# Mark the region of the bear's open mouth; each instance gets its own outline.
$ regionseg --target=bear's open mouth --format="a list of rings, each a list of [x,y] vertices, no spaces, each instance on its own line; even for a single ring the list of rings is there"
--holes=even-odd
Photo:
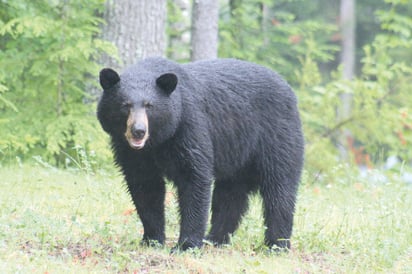
[[[130,138],[128,141],[130,146],[135,149],[140,149],[144,147],[146,140],[146,138],[140,139]]]

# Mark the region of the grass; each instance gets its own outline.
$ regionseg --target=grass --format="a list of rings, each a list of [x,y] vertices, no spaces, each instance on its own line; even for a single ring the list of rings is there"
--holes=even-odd
[[[303,183],[300,189],[292,241],[293,249],[288,254],[276,255],[268,253],[262,245],[264,231],[258,197],[252,199],[251,207],[240,228],[234,236],[232,244],[221,249],[208,246],[201,250],[173,255],[169,254],[170,247],[175,244],[178,234],[178,217],[175,196],[170,187],[166,198],[167,212],[167,246],[163,248],[141,248],[138,243],[142,235],[142,227],[122,183],[122,179],[116,171],[93,175],[78,171],[64,171],[46,167],[25,166],[0,168],[0,267],[2,273],[105,273],[109,272],[150,273],[412,273],[412,187],[395,181],[391,183],[373,183],[348,176],[342,180],[335,180],[329,185]],[[304,181],[313,182],[306,173]]]

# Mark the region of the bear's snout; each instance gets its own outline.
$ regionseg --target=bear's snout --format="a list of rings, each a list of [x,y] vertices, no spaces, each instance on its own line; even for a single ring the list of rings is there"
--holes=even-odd
[[[131,130],[132,135],[135,139],[139,140],[143,139],[146,133],[146,128],[144,124],[134,124]]]
[[[131,148],[135,149],[139,149],[143,148],[146,142],[149,137],[149,127],[148,122],[147,115],[145,111],[140,109],[140,110],[131,111],[128,118],[127,123],[127,127],[126,131],[125,136]]]

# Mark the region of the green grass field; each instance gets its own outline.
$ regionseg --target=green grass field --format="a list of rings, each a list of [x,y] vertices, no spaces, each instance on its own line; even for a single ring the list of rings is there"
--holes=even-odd
[[[175,196],[170,187],[166,198],[167,212],[167,246],[163,248],[147,248],[138,246],[142,233],[142,226],[135,213],[119,174],[115,171],[92,175],[79,171],[65,171],[31,165],[33,166],[0,167],[0,273],[104,273],[108,272],[153,273],[412,273],[412,187],[398,182],[386,183],[372,183],[354,178],[341,178],[326,186],[306,183],[301,185],[298,201],[292,242],[293,248],[288,254],[277,255],[268,253],[262,245],[264,228],[261,213],[260,200],[256,197],[252,199],[251,207],[240,228],[234,236],[231,245],[223,248],[206,247],[200,250],[174,255],[169,254],[170,247],[175,244],[178,234],[178,217]],[[303,180],[312,181],[309,175],[305,175]]]

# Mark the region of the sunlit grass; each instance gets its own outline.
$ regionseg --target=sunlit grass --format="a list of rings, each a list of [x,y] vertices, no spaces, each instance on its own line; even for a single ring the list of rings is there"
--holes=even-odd
[[[278,255],[270,254],[262,245],[264,232],[260,201],[256,196],[251,199],[251,207],[240,228],[233,237],[232,244],[222,248],[206,247],[201,250],[175,255],[169,255],[170,247],[175,244],[178,234],[178,222],[177,206],[174,194],[169,187],[167,197],[167,246],[163,248],[145,248],[138,245],[143,231],[118,172],[108,171],[93,175],[78,171],[67,171],[31,166],[17,167],[5,167],[0,169],[0,269],[5,272],[64,273],[114,272],[221,273],[374,273],[412,273],[412,187],[395,181],[390,183],[374,183],[349,177],[334,181],[327,186],[319,184],[302,184],[298,199],[291,253]]]

